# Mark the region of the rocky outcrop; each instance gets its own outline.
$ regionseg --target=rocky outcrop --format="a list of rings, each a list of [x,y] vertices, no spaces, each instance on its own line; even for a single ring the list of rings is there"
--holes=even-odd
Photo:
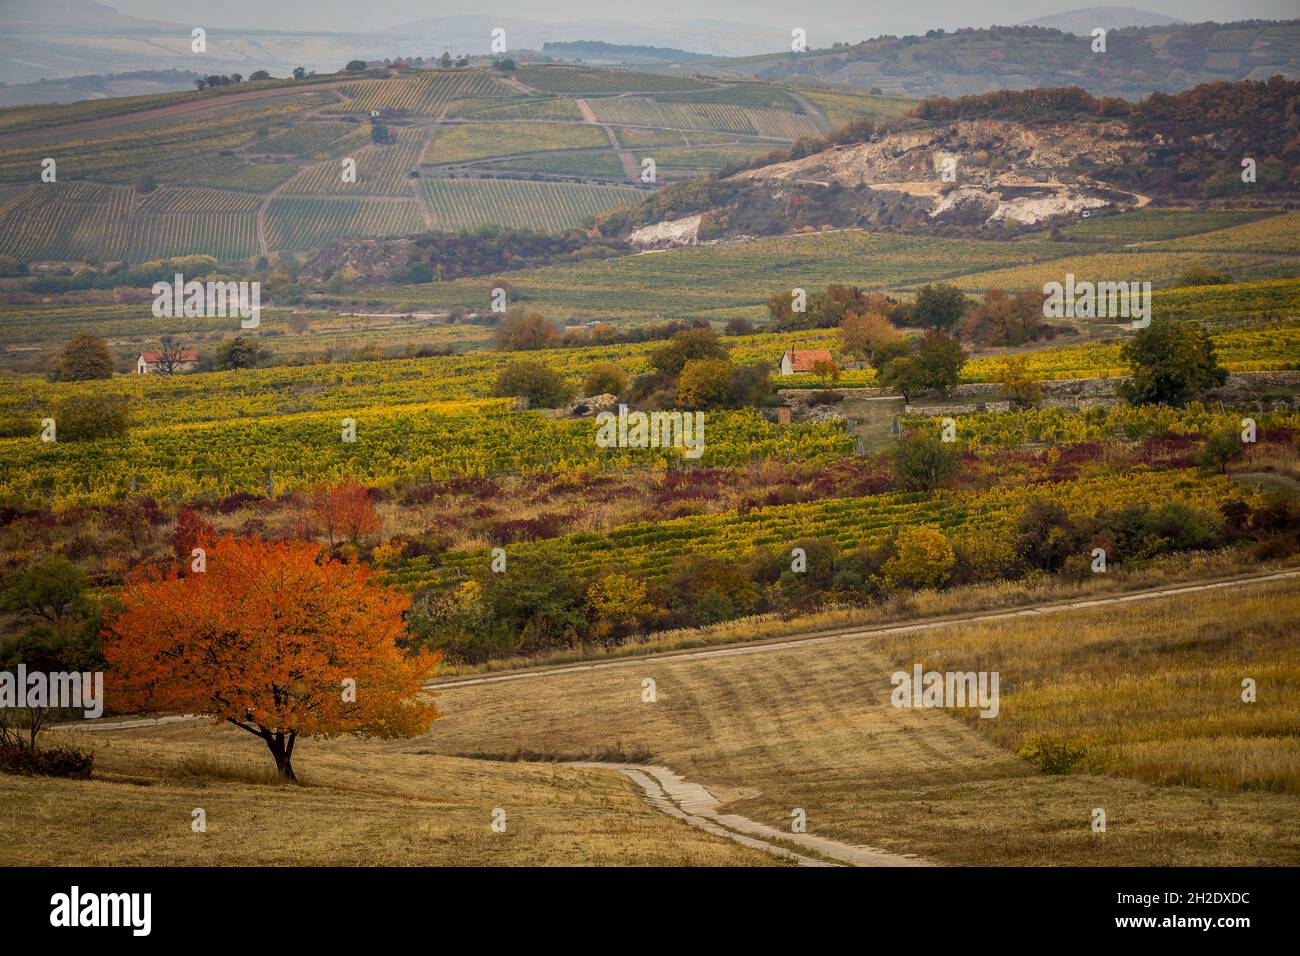
[[[579,397],[569,406],[567,414],[571,417],[593,417],[603,412],[613,412],[617,410],[618,399],[616,395],[606,393],[601,395]]]
[[[667,248],[697,244],[699,228],[703,217],[699,215],[694,215],[675,220],[663,221],[639,228],[633,231],[629,239],[633,246],[644,248]]]

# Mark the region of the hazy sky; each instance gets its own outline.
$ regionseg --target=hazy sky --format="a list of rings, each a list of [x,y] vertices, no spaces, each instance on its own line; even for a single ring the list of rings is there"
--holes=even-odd
[[[884,33],[920,33],[928,29],[1007,24],[1092,5],[1085,0],[912,0],[886,3],[879,0],[813,0],[799,4],[783,0],[623,0],[611,3],[593,3],[588,0],[486,0],[473,4],[442,0],[146,0],[100,0],[126,14],[212,27],[272,28],[302,30],[367,31],[427,17],[485,14],[544,21],[611,19],[637,22],[665,18],[696,18],[730,20],[752,25],[769,24],[787,30],[796,25],[807,29],[811,46],[829,45],[830,40],[856,41]],[[1191,21],[1294,18],[1300,16],[1300,0],[1141,0],[1126,4]]]

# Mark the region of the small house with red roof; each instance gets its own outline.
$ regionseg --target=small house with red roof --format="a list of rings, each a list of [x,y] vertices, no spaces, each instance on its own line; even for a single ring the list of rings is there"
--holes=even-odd
[[[159,352],[141,352],[137,358],[136,370],[137,374],[166,373],[172,373],[192,370],[197,366],[199,357],[197,351],[185,351]]]
[[[784,376],[805,373],[812,373],[817,363],[822,362],[829,363],[833,361],[829,350],[823,349],[795,350],[786,350],[782,357],[779,366],[779,375]]]

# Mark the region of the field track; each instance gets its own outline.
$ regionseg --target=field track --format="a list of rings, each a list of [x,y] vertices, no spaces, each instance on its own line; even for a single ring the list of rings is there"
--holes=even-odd
[[[914,621],[898,625],[882,625],[852,631],[818,632],[777,641],[743,643],[693,651],[632,655],[614,660],[528,669],[470,679],[434,681],[424,686],[437,690],[564,674],[571,672],[629,666],[648,660],[663,662],[753,654],[867,638],[879,634],[888,634],[961,624],[987,622],[1039,614],[1049,614],[1078,609],[1109,606],[1227,588],[1240,585],[1300,578],[1300,569],[1288,569],[1137,591],[1089,599],[1061,601],[997,611],[969,613]]]
[[[923,866],[931,864],[914,856],[891,853],[864,846],[853,845],[807,833],[787,833],[740,815],[719,813],[719,800],[703,786],[687,781],[667,768],[655,766],[582,761],[568,764],[576,767],[619,771],[636,783],[652,806],[666,814],[712,834],[725,837],[746,846],[792,860],[803,866],[837,865],[787,849],[779,843],[791,843],[842,864],[857,866]]]

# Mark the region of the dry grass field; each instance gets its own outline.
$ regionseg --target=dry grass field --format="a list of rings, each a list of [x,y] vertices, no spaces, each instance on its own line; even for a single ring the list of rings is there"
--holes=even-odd
[[[424,746],[408,742],[395,750],[354,740],[304,741],[296,753],[305,787],[278,784],[265,746],[242,731],[201,722],[107,733],[68,734],[95,748],[95,779],[82,781],[0,775],[0,865],[425,865],[622,865],[645,866],[783,865],[782,860],[691,828],[653,810],[623,775],[545,764],[495,763],[430,755]],[[506,832],[494,833],[490,822],[495,808],[506,810]],[[195,807],[206,810],[206,833],[190,830]]]
[[[608,668],[438,689],[442,717],[424,737],[399,741],[304,741],[295,761],[305,787],[279,785],[260,743],[233,729],[197,722],[71,736],[96,750],[95,777],[90,782],[0,776],[0,864],[54,864],[74,845],[88,864],[247,864],[764,865],[782,861],[689,827],[654,810],[621,773],[566,767],[547,760],[632,759],[659,764],[709,788],[730,812],[784,830],[795,807],[805,809],[810,834],[949,864],[1054,865],[1294,865],[1300,861],[1300,746],[1300,651],[1294,639],[1300,592],[1292,579],[1041,615],[1030,609],[994,623],[960,623],[784,648],[703,649],[677,660],[625,659]],[[890,706],[890,673],[918,662],[937,670],[997,670],[1002,677],[999,717]],[[1046,738],[1083,747],[1073,772],[1049,775],[1015,754],[1025,743]],[[1240,682],[1247,675],[1258,683],[1258,703],[1241,703]],[[507,809],[507,833],[493,833],[489,822],[496,807]],[[1091,812],[1099,806],[1108,815],[1106,833],[1091,832]],[[190,832],[191,810],[207,812],[207,833]],[[644,679],[656,681],[656,701],[642,702]]]
[[[666,662],[640,661],[602,670],[445,689],[438,699],[445,716],[428,735],[429,746],[448,753],[509,756],[518,751],[564,755],[606,747],[639,750],[732,802],[727,810],[781,828],[795,807],[806,809],[809,832],[953,864],[1226,865],[1297,864],[1299,857],[1296,726],[1300,726],[1300,653],[1293,628],[1300,602],[1294,581],[1287,582],[1040,617],[1032,612],[993,627],[955,626],[799,648]],[[962,720],[938,710],[897,709],[889,705],[890,673],[917,660],[942,669],[999,670],[1003,680],[1000,717]],[[1091,742],[1086,764],[1067,774],[1046,774],[1013,753],[1024,741],[1043,735]],[[1240,677],[1254,675],[1261,690],[1258,704],[1240,703]],[[1107,811],[1108,831],[1094,835],[1089,822],[1096,806]],[[657,702],[641,703],[642,679],[656,680]]]

